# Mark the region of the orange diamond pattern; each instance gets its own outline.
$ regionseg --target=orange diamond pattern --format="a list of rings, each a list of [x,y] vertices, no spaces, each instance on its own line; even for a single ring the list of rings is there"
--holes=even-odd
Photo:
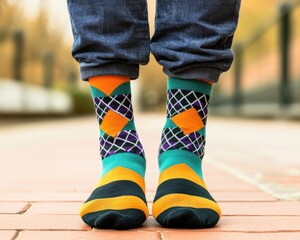
[[[125,126],[128,122],[128,119],[117,113],[110,109],[104,117],[102,122],[100,126],[101,130],[102,130],[107,134],[113,137],[117,137],[116,136]]]
[[[197,111],[194,107],[192,107],[172,117],[171,119],[182,131],[185,135],[187,135],[191,133],[199,130],[203,128],[204,126],[203,122]]]

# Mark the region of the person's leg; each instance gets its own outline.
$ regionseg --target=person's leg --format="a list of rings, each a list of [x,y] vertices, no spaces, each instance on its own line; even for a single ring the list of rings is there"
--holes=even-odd
[[[92,227],[101,228],[127,229],[138,227],[148,218],[148,210],[145,195],[145,185],[144,181],[145,167],[144,151],[135,128],[131,99],[130,79],[137,79],[139,64],[147,64],[149,55],[149,35],[147,17],[146,0],[68,0],[68,4],[74,36],[73,54],[75,59],[79,62],[82,78],[89,81],[92,96],[99,125],[100,139],[100,153],[102,160],[102,176],[91,195],[81,207],[80,214],[84,222]]]
[[[221,215],[221,210],[208,191],[203,179],[201,164],[204,156],[208,107],[213,85],[217,82],[221,73],[229,69],[233,59],[231,47],[233,37],[237,24],[240,4],[240,0],[181,1],[157,0],[156,29],[151,42],[151,50],[158,61],[164,68],[164,72],[168,75],[167,118],[163,131],[159,153],[160,178],[152,209],[153,215],[160,224],[166,227],[189,228],[202,228],[215,226]]]

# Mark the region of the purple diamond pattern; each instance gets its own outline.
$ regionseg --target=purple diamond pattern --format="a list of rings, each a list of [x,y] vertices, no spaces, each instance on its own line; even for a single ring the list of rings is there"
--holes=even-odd
[[[175,127],[177,128],[165,128],[163,131],[159,153],[160,154],[161,154],[166,151],[172,149],[183,149],[191,152],[197,155],[201,158],[204,156],[205,142],[205,137],[199,133],[198,132],[194,132],[187,135],[184,134],[180,129],[180,128]]]
[[[194,107],[197,111],[201,117],[204,124],[206,124],[206,122],[208,111],[208,107],[210,96],[205,94],[189,90],[177,89],[172,89],[168,91],[167,102],[167,117],[170,118],[192,107]]]
[[[102,121],[104,117],[109,110],[112,110],[118,113],[123,116],[129,120],[133,120],[133,113],[131,101],[131,94],[121,94],[119,95],[103,97],[95,97],[94,100],[94,104],[99,124],[101,124]]]
[[[106,134],[105,134],[101,137],[100,138],[100,154],[102,158],[103,159],[111,155],[118,153],[124,152],[128,152],[140,155],[140,156],[144,157],[144,151],[139,139],[138,136],[137,132],[134,130],[126,130],[122,131],[114,138]]]

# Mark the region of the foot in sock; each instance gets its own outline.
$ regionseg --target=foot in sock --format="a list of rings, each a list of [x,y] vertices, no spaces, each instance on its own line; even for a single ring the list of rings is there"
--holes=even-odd
[[[128,77],[120,76],[97,76],[89,79],[92,96],[100,130],[100,153],[102,160],[102,175],[95,189],[82,206],[80,210],[80,215],[85,223],[94,228],[119,229],[127,229],[139,227],[145,221],[148,216],[148,210],[145,195],[145,185],[144,181],[145,165],[144,151],[139,139],[135,128],[131,100],[130,81]]]
[[[190,80],[170,78],[168,82],[167,117],[166,123],[163,130],[161,143],[159,153],[159,164],[160,172],[159,183],[155,197],[152,210],[153,215],[160,224],[165,227],[178,228],[206,228],[214,226],[218,221],[221,215],[221,210],[216,202],[209,193],[203,180],[201,163],[204,155],[205,139],[205,129],[207,117],[209,100],[212,89],[212,85],[199,80]]]

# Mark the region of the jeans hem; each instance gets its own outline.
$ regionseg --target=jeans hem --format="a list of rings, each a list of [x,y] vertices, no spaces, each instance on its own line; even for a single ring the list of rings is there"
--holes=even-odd
[[[165,68],[163,70],[165,74],[166,74],[170,77],[186,79],[203,79],[211,82],[216,83],[219,81],[220,76],[222,72],[222,70],[217,68],[194,68],[187,70],[186,70],[179,72],[173,73],[175,72],[171,72]]]
[[[80,71],[82,81],[86,81],[91,77],[107,75],[116,75],[129,76],[131,80],[137,79],[139,76],[139,65],[135,64],[117,63],[113,63],[115,64],[109,64],[102,66],[90,67],[92,66],[80,66]]]

